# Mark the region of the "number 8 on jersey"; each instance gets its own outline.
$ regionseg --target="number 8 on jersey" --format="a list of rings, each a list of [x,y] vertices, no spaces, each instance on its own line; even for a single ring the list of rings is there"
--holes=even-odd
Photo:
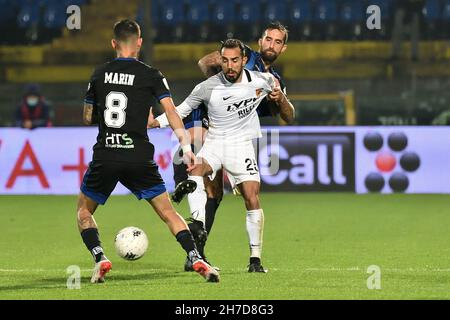
[[[105,101],[105,105],[106,109],[105,108],[104,114],[105,124],[109,127],[116,128],[120,128],[125,124],[126,118],[126,114],[125,109],[127,108],[127,104],[128,100],[126,96],[123,92],[119,92],[111,91],[106,97]]]

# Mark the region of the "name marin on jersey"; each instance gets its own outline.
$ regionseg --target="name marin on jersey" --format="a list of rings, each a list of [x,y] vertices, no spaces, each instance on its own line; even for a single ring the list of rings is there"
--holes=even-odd
[[[227,106],[227,111],[229,112],[233,112],[238,111],[238,113],[239,119],[243,118],[250,114],[251,112],[254,108],[254,102],[258,99],[261,94],[263,89],[257,89],[256,92],[256,97],[254,98],[245,99]],[[223,98],[224,101],[231,97],[226,97],[226,98],[227,99]],[[250,104],[249,106],[247,105]]]
[[[104,83],[108,83],[115,84],[133,86],[135,75],[129,74],[110,72],[105,72]]]

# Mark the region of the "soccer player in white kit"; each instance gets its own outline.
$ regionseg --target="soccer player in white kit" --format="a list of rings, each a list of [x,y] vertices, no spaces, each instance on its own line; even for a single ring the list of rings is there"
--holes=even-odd
[[[243,197],[247,211],[246,222],[250,248],[250,257],[249,272],[266,272],[261,263],[261,256],[263,240],[264,214],[259,201],[260,180],[253,140],[262,137],[258,115],[256,110],[261,101],[274,90],[280,90],[273,75],[245,69],[246,60],[244,43],[236,39],[229,39],[223,42],[220,52],[222,60],[222,71],[197,85],[183,103],[177,107],[177,111],[183,119],[203,102],[207,106],[209,121],[209,128],[203,145],[197,156],[200,163],[189,173],[189,180],[195,181],[197,187],[194,192],[188,194],[189,204],[193,218],[205,224],[205,206],[207,199],[204,184],[203,177],[208,176],[213,179],[217,171],[223,167],[233,178]],[[153,123],[149,123],[150,127],[164,127],[168,125],[167,117],[163,114],[155,119]]]

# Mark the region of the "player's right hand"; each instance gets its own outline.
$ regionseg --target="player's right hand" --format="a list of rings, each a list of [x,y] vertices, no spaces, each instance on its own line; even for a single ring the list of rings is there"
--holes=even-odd
[[[279,103],[283,100],[284,96],[284,95],[280,88],[279,87],[275,87],[272,92],[268,95],[268,99],[271,101],[278,103]]]

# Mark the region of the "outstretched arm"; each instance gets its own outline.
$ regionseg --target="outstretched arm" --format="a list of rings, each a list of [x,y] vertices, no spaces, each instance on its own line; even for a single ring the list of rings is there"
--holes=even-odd
[[[203,74],[208,78],[220,72],[221,70],[221,57],[219,51],[215,51],[209,54],[208,54],[202,58],[198,61],[198,65]]]
[[[197,85],[192,91],[190,95],[177,107],[173,107],[173,111],[178,118],[185,118],[204,101],[205,89],[204,83],[202,83]],[[169,125],[170,119],[166,109],[166,113],[159,116],[151,124],[150,121],[151,119],[149,117],[148,127],[152,128],[157,127],[165,127]],[[172,100],[170,99],[171,103],[173,104]]]
[[[166,113],[161,114],[161,115],[156,118],[155,119],[151,107],[150,111],[147,128],[163,128],[169,126],[169,121]],[[192,112],[193,108],[191,108],[188,104],[184,103],[183,103],[178,106],[175,109],[181,119],[183,119],[189,115]]]
[[[181,147],[183,151],[183,157],[187,166],[188,166],[188,171],[191,171],[195,166],[196,158],[192,151],[190,141],[185,130],[183,123],[179,115],[176,110],[175,106],[171,97],[166,97],[159,101],[164,109],[169,123],[180,143]]]

